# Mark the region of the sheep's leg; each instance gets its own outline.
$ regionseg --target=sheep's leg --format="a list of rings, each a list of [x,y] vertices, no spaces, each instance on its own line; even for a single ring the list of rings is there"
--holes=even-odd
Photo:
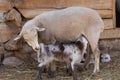
[[[71,66],[73,74],[73,80],[77,80],[77,75],[75,70],[75,66],[74,63],[76,62],[72,61],[71,64]]]
[[[99,50],[97,46],[98,46],[98,43],[100,36],[101,31],[97,31],[97,29],[93,29],[92,27],[92,30],[88,30],[88,33],[85,35],[88,40],[89,43],[92,51],[95,57],[95,61],[93,73],[94,74],[98,72],[99,72],[99,60],[100,54]],[[99,25],[95,24],[97,25],[92,25],[98,27],[99,27]],[[96,32],[95,34],[93,33]],[[91,26],[90,25],[90,27],[91,27]],[[89,33],[91,34],[88,34]]]
[[[85,58],[85,62],[83,66],[83,69],[88,69],[89,63],[91,59],[91,55],[88,55],[86,59]]]
[[[87,54],[85,55],[87,55],[85,59],[84,65],[83,66],[84,69],[88,69],[89,63],[91,59],[92,52],[89,44],[88,45],[87,50]]]
[[[100,52],[98,48],[96,48],[94,52],[95,58],[95,66],[93,74],[96,74],[94,73],[101,71],[99,69],[100,57]]]

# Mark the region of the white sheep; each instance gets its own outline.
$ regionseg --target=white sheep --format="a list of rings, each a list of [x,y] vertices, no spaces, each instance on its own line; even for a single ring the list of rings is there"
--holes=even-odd
[[[68,44],[64,44],[60,46],[60,44],[51,44],[45,45],[44,43],[40,43],[40,50],[41,56],[39,56],[39,67],[41,68],[45,65],[47,65],[53,62],[54,61],[58,61],[63,62],[70,63],[72,71],[73,71],[73,80],[77,80],[76,74],[75,71],[75,64],[80,63],[80,61],[81,61],[86,50],[88,41],[87,41],[83,36],[81,41],[76,41],[78,42]],[[39,75],[41,76],[41,72]],[[62,46],[63,48],[60,47]]]
[[[103,20],[101,18],[98,13],[94,10],[89,8],[81,7],[69,7],[69,8],[47,12],[39,15],[27,22],[25,24],[22,29],[20,33],[14,40],[19,40],[22,36],[28,44],[39,54],[38,34],[37,32],[40,31],[39,36],[40,39],[45,43],[51,43],[60,42],[64,43],[68,42],[75,41],[80,38],[81,35],[83,35],[87,38],[92,50],[92,53],[94,53],[95,59],[95,64],[93,73],[99,72],[99,57],[100,53],[98,47],[98,42],[100,35],[101,32],[103,32],[104,28]],[[44,32],[41,32],[42,31]]]

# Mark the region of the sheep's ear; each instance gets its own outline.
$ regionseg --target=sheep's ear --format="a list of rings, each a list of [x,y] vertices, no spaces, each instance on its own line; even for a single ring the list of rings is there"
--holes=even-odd
[[[40,31],[45,31],[45,28],[34,27],[37,29],[35,30],[42,32]]]

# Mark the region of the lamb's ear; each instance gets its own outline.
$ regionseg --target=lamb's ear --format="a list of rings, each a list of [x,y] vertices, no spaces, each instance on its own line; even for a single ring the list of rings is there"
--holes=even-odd
[[[43,28],[35,27],[36,30],[42,32],[40,31],[45,31],[47,29]]]

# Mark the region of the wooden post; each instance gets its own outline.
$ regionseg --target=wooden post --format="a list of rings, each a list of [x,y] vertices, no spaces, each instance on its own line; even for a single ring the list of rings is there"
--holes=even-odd
[[[112,8],[113,12],[112,10],[113,14],[113,28],[116,28],[116,0],[113,0],[113,10]]]

